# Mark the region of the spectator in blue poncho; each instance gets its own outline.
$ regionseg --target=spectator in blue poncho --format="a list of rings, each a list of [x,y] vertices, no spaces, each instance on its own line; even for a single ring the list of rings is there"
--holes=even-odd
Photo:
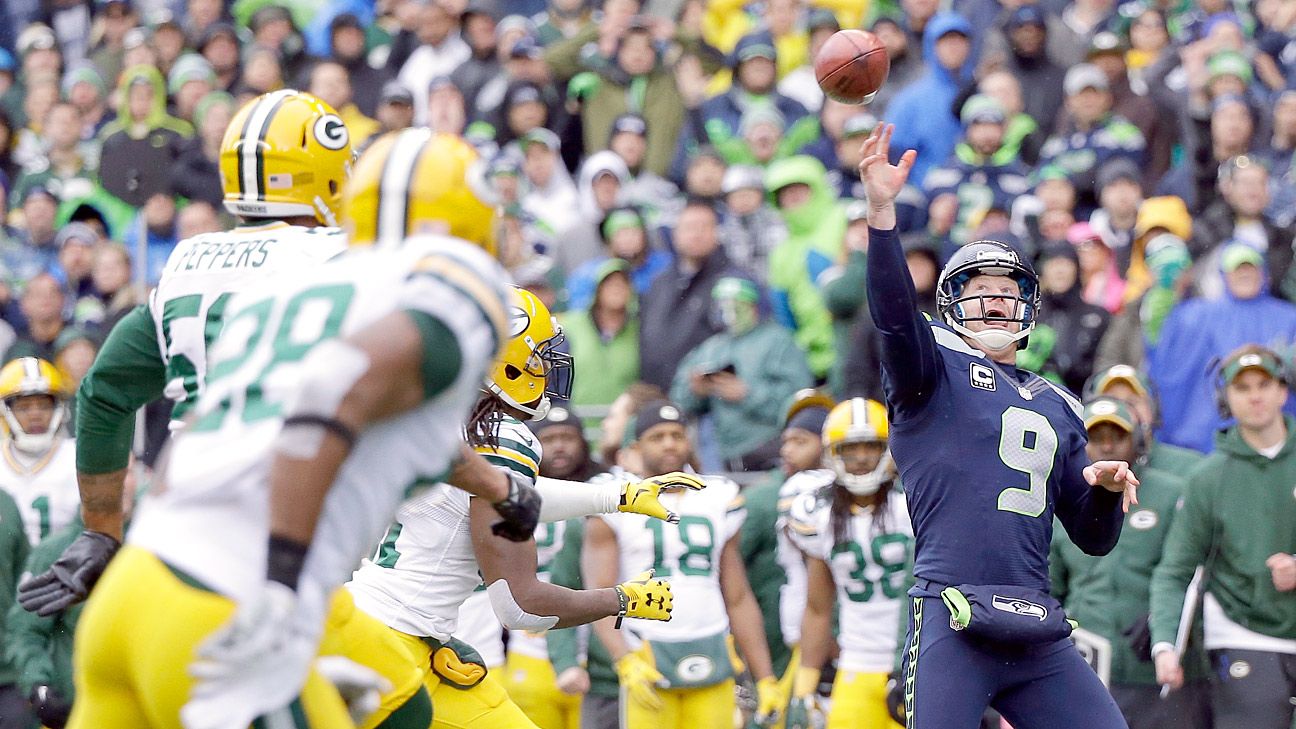
[[[1254,343],[1286,352],[1296,339],[1296,306],[1268,294],[1263,254],[1245,243],[1233,243],[1224,250],[1220,258],[1226,286],[1225,297],[1219,300],[1192,299],[1179,304],[1170,314],[1163,328],[1160,340],[1148,352],[1149,374],[1161,396],[1161,427],[1157,434],[1159,440],[1204,452],[1212,451],[1214,432],[1225,424],[1216,406],[1212,362],[1244,344]]]

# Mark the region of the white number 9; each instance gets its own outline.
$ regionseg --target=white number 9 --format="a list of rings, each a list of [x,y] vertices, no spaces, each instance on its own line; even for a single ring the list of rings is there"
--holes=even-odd
[[[1014,406],[1006,409],[1001,416],[1001,435],[999,454],[1002,462],[1010,468],[1027,474],[1029,478],[1029,489],[1007,488],[999,493],[997,509],[1036,518],[1045,512],[1047,502],[1047,483],[1053,467],[1058,441],[1056,433],[1046,417],[1039,413]]]

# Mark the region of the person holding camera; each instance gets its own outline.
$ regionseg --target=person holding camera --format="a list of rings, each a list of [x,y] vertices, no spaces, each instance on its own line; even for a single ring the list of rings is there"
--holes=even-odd
[[[1295,708],[1290,700],[1296,690],[1296,535],[1296,421],[1282,413],[1292,378],[1283,360],[1273,351],[1257,345],[1245,345],[1231,352],[1219,365],[1216,377],[1217,403],[1223,416],[1234,418],[1235,424],[1217,435],[1214,453],[1189,477],[1181,507],[1168,534],[1161,562],[1154,571],[1151,589],[1151,632],[1157,682],[1173,691],[1184,685],[1183,637],[1194,613],[1203,616],[1204,645],[1211,658],[1211,701],[1215,729],[1289,729]],[[1198,565],[1202,566],[1199,592],[1190,588]],[[1194,593],[1202,594],[1199,610]]]

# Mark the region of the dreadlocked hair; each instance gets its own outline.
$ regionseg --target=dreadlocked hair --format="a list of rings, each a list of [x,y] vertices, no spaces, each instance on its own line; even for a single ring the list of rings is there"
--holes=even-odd
[[[825,498],[831,498],[830,517],[830,527],[832,531],[834,546],[851,540],[850,527],[851,511],[854,504],[854,495],[847,489],[834,483],[825,488]],[[880,534],[889,532],[889,510],[884,507],[894,486],[894,479],[889,479],[881,484],[878,490],[869,497],[868,505],[872,507],[872,515],[874,531]]]
[[[495,393],[483,391],[471,410],[464,427],[464,435],[466,443],[474,449],[484,447],[498,451],[499,443],[499,428],[505,416],[504,403]]]

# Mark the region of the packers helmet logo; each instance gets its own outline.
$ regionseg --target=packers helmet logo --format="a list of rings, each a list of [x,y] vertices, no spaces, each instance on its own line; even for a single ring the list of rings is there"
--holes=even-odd
[[[1137,511],[1130,515],[1129,520],[1130,527],[1140,530],[1146,530],[1156,526],[1159,520],[1155,511],[1145,509]]]
[[[716,668],[714,660],[705,655],[695,654],[684,657],[677,663],[676,670],[681,679],[686,682],[693,683],[703,681],[711,677]]]
[[[326,114],[319,117],[313,125],[313,133],[318,142],[327,149],[337,151],[346,147],[349,142],[349,133],[343,121],[340,117],[334,114]]]
[[[519,307],[511,307],[509,311],[509,339],[515,338],[523,334],[529,326],[530,322],[530,316],[526,311]]]

